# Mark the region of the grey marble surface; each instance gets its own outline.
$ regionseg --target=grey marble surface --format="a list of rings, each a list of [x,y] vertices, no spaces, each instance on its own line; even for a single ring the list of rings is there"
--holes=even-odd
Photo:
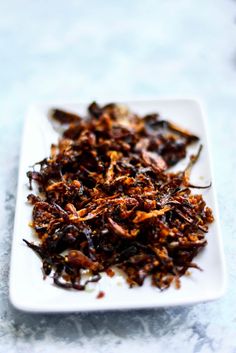
[[[236,203],[236,157],[236,2],[231,0],[189,0],[71,1],[39,1],[21,0],[7,1],[0,0],[0,7],[0,183],[0,352],[34,353],[61,352],[171,352],[213,352],[236,353],[236,260],[236,227],[235,223]],[[186,96],[201,98],[207,108],[211,139],[215,183],[220,211],[220,219],[227,263],[228,281],[228,290],[223,298],[215,302],[187,307],[155,310],[59,315],[35,315],[18,312],[11,307],[8,300],[8,276],[15,201],[20,140],[25,110],[30,103],[36,101],[72,101],[96,99],[141,97]]]

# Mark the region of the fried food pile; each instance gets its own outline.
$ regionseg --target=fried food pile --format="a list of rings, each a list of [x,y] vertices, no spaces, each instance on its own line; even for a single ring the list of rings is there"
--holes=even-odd
[[[198,142],[198,137],[166,120],[161,119],[158,114],[150,114],[142,117],[130,111],[127,107],[113,103],[101,106],[94,102],[88,108],[88,113],[84,117],[57,109],[51,110],[51,119],[63,127],[63,132],[57,145],[52,145],[50,157],[38,162],[27,174],[31,186],[37,184],[36,194],[30,194],[27,199],[33,206],[32,226],[39,240],[38,245],[24,240],[42,259],[44,276],[52,275],[55,284],[64,288],[85,289],[88,282],[97,282],[101,277],[101,272],[106,271],[108,275],[114,276],[113,267],[121,269],[126,277],[130,287],[141,286],[147,276],[151,276],[152,284],[161,289],[168,288],[172,282],[179,286],[179,278],[192,267],[199,268],[192,260],[207,243],[205,236],[208,230],[208,224],[214,221],[211,209],[207,207],[201,195],[192,194],[189,178],[192,167],[201,153],[190,157],[190,161],[185,171],[171,172],[167,169],[186,157],[186,150],[189,144]],[[83,270],[88,270],[90,274],[89,280],[82,281]]]

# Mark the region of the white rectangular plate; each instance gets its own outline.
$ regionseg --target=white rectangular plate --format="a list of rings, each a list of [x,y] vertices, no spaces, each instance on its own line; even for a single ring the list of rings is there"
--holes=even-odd
[[[207,235],[208,245],[197,257],[195,261],[203,270],[202,272],[195,269],[191,270],[191,275],[181,277],[181,289],[170,288],[162,292],[151,285],[147,279],[142,287],[130,289],[122,276],[118,274],[111,278],[104,274],[101,281],[89,291],[64,290],[53,285],[52,277],[43,280],[40,259],[23,243],[22,238],[26,238],[30,241],[36,240],[28,224],[31,219],[32,207],[26,203],[26,197],[30,193],[26,173],[31,165],[49,155],[51,142],[57,142],[59,136],[52,127],[47,115],[48,110],[52,105],[45,106],[32,106],[29,110],[25,123],[20,162],[16,210],[11,261],[10,284],[10,300],[16,308],[26,311],[35,312],[67,312],[101,310],[110,310],[171,306],[189,304],[216,299],[224,294],[225,286],[225,268],[222,247],[222,242],[218,225],[218,215],[213,187],[200,191],[207,203],[213,210],[215,221],[210,227]],[[188,99],[162,99],[160,100],[124,102],[135,112],[142,114],[159,112],[163,118],[169,119],[199,136],[204,147],[200,159],[194,167],[191,176],[191,183],[205,185],[212,181],[212,176],[209,158],[209,150],[206,132],[204,116],[200,105],[197,101]],[[57,105],[53,105],[59,107],[83,114],[86,110],[87,104]],[[187,162],[187,158],[178,164],[177,169],[183,169]],[[188,150],[188,155],[197,151],[197,145],[193,145]],[[100,290],[105,291],[105,296],[100,299],[95,298]]]

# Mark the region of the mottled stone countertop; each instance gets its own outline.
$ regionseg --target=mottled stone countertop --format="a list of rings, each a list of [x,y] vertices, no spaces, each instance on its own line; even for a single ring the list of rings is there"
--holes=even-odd
[[[236,190],[236,2],[232,0],[152,0],[55,1],[8,0],[0,3],[0,183],[0,352],[34,353],[69,352],[137,352],[176,352],[215,352],[236,353]],[[114,98],[187,96],[200,98],[205,105],[208,114],[216,189],[220,212],[220,219],[227,264],[228,286],[226,295],[218,301],[186,307],[165,309],[56,315],[36,315],[19,312],[12,308],[8,299],[8,284],[9,264],[14,214],[20,140],[26,108],[33,101],[72,101]]]

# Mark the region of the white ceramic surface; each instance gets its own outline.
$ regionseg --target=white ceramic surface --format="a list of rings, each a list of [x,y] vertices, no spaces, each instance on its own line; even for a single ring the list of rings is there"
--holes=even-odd
[[[215,221],[210,227],[207,235],[208,245],[196,258],[196,262],[205,271],[191,270],[191,276],[181,278],[181,288],[178,290],[172,287],[162,292],[151,286],[148,279],[142,287],[130,289],[122,276],[118,274],[112,278],[104,274],[101,281],[88,291],[81,292],[75,291],[67,291],[52,285],[52,278],[42,279],[41,262],[37,256],[23,243],[22,238],[26,238],[30,241],[36,240],[28,224],[31,218],[32,207],[27,204],[26,198],[29,193],[26,172],[34,162],[42,159],[49,154],[50,143],[57,142],[58,136],[47,117],[47,112],[50,107],[57,106],[80,113],[85,113],[86,104],[75,104],[63,105],[54,104],[42,106],[32,106],[29,111],[25,122],[19,172],[17,201],[11,259],[10,284],[10,300],[15,307],[22,310],[33,312],[69,312],[113,309],[111,310],[182,305],[217,299],[225,292],[225,268],[222,247],[222,243],[218,223],[218,215],[214,193],[214,184],[210,165],[209,152],[204,115],[201,106],[197,101],[189,99],[163,99],[148,101],[135,101],[127,103],[131,110],[141,114],[159,112],[163,118],[166,118],[188,129],[199,136],[204,147],[200,159],[194,167],[191,176],[192,183],[205,185],[213,180],[213,184],[210,189],[195,191],[203,193],[205,201],[213,210]],[[104,299],[96,299],[96,295],[102,289],[105,293]],[[188,149],[188,155],[197,150],[197,143]],[[188,163],[186,159],[177,165],[177,169],[183,168]]]

